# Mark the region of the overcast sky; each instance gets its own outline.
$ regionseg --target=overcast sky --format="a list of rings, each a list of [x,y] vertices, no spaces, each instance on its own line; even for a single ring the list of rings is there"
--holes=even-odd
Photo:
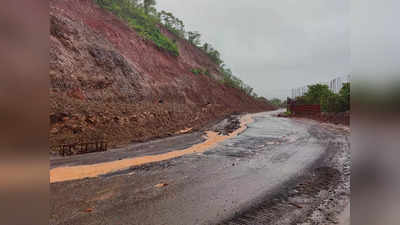
[[[173,14],[183,20],[187,30],[199,31],[202,35],[202,39],[214,45],[222,54],[222,58],[238,77],[254,88],[257,93],[268,98],[277,97],[284,98],[292,93],[289,89],[323,81],[328,81],[338,76],[350,74],[349,20],[349,2],[344,0],[210,0],[158,0],[158,8],[173,12]]]

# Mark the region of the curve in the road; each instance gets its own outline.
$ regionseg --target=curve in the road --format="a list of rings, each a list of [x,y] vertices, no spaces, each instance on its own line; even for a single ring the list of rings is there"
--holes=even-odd
[[[295,120],[273,117],[273,112],[257,114],[253,116],[254,122],[248,125],[247,129],[238,136],[228,139],[203,153],[187,155],[181,157],[131,168],[112,174],[91,179],[84,179],[50,184],[51,197],[50,204],[50,225],[101,225],[118,224],[122,225],[203,224],[219,224],[225,221],[232,222],[231,218],[237,218],[241,222],[244,217],[234,215],[254,215],[246,213],[251,207],[259,205],[274,196],[276,190],[286,190],[288,183],[310,170],[310,166],[343,148],[347,145],[348,139],[339,132],[329,130],[315,122],[307,120]],[[257,221],[266,221],[260,218],[257,213]],[[242,224],[258,224],[253,221]],[[326,164],[318,164],[318,168]],[[311,185],[313,191],[315,186]]]

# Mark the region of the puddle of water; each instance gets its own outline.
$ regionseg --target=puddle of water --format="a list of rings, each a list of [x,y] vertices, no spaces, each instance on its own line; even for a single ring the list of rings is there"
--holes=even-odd
[[[218,133],[213,131],[206,131],[206,141],[192,146],[186,149],[168,152],[163,154],[146,156],[121,160],[102,163],[69,167],[59,167],[50,170],[50,183],[81,179],[86,178],[90,178],[116,171],[126,169],[135,166],[172,159],[189,154],[204,152],[214,147],[219,143],[232,137],[236,136],[242,132],[247,128],[247,124],[254,121],[251,115],[245,115],[240,120],[241,124],[240,128],[228,135],[224,136],[218,135]]]

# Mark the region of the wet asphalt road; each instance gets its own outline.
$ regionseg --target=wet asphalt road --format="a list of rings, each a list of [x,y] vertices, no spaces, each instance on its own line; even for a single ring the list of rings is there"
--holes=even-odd
[[[50,224],[77,225],[136,225],[180,224],[184,225],[197,224],[217,224],[227,219],[257,203],[289,181],[301,175],[314,163],[323,157],[328,149],[327,140],[344,138],[322,127],[318,123],[308,120],[293,120],[271,116],[274,112],[255,114],[255,122],[248,125],[248,129],[238,136],[222,143],[205,153],[185,156],[167,161],[136,167],[95,178],[51,184],[50,217]],[[52,167],[65,165],[88,164],[107,160],[106,154],[111,154],[110,159],[130,156],[135,149],[127,148],[119,156],[117,152],[95,154],[64,159],[51,159]],[[197,143],[202,138],[197,133],[151,143],[147,145],[154,152],[170,149],[180,149],[188,143]],[[163,187],[156,187],[161,183],[168,184]],[[332,146],[329,146],[329,151],[333,151]]]

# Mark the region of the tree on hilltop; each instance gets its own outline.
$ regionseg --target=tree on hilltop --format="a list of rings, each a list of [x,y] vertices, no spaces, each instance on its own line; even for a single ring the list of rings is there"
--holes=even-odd
[[[149,14],[150,10],[151,12],[152,10],[155,6],[156,4],[156,0],[143,0],[143,4],[144,10],[146,14]]]

